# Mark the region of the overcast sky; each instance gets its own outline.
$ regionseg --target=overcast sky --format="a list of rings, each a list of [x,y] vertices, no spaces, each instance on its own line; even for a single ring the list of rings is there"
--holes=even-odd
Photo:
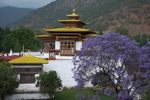
[[[54,0],[0,0],[0,4],[4,4],[8,5],[13,6],[24,8],[37,8],[42,7],[50,3],[52,1],[56,1]]]

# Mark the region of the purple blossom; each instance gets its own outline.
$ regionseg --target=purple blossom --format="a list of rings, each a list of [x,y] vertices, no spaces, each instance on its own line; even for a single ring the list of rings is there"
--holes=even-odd
[[[87,39],[81,49],[74,58],[74,67],[72,70],[74,73],[74,79],[77,81],[78,85],[76,86],[80,88],[83,87],[85,83],[91,81],[96,83],[100,85],[101,86],[105,87],[105,90],[102,92],[106,95],[110,95],[117,98],[119,100],[131,100],[138,94],[143,92],[146,88],[149,83],[150,85],[150,42],[146,43],[148,44],[140,48],[138,43],[134,41],[131,41],[128,37],[121,35],[118,33],[108,33],[102,36],[98,36],[92,37]],[[109,89],[106,87],[112,87],[110,88],[114,91],[110,91],[106,90]]]

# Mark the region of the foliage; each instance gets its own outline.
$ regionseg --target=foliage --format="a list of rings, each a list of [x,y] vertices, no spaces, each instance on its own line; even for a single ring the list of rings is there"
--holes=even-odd
[[[21,28],[11,31],[11,33],[6,36],[3,43],[3,47],[5,51],[5,52],[9,52],[10,49],[13,49],[15,53],[16,52],[21,52],[23,44],[24,46],[24,48],[32,50],[38,50],[36,49],[40,48],[41,44],[40,46],[40,42],[36,37],[35,39],[34,32],[32,30],[24,27],[19,27]]]
[[[76,98],[76,94],[82,94],[82,93],[86,95],[87,94],[92,95],[90,96],[94,96],[96,91],[98,90],[94,90],[91,88],[83,88],[79,90],[77,89],[72,88],[70,89],[66,89],[57,93],[56,92],[55,98],[47,99],[43,99],[46,100],[78,100],[80,99]],[[108,97],[103,97],[101,96],[103,95],[99,95],[98,97],[102,97],[102,99],[103,100],[116,100],[114,98]],[[85,99],[88,100],[90,99]]]
[[[4,28],[6,29],[0,28],[0,49],[1,53],[3,50],[2,46],[2,42],[3,42],[6,35],[10,33],[10,32],[9,28]]]
[[[119,33],[122,35],[128,36],[129,34],[128,30],[124,27],[122,26],[118,27],[116,27],[114,32]]]
[[[0,63],[0,92],[1,100],[4,100],[5,96],[12,93],[14,90],[14,89],[18,87],[19,83],[17,77],[17,75],[13,69],[12,69],[10,64],[8,62],[7,64],[5,60],[4,62]]]
[[[14,48],[15,53],[16,52],[20,52],[21,50],[21,46],[18,39],[17,38]]]
[[[97,35],[103,35],[103,33],[101,29],[98,34],[97,32]]]
[[[134,35],[133,39],[140,43],[140,46],[146,45],[147,42],[150,41],[150,35],[144,34],[139,34],[135,36]]]
[[[62,82],[60,78],[57,74],[56,71],[50,71],[48,72],[42,72],[38,78],[37,77],[38,83],[37,81],[37,86],[40,86],[40,91],[44,93],[48,93],[51,99],[59,89],[61,89],[62,85],[61,81]]]
[[[150,52],[149,54],[150,48],[150,41],[147,45],[140,48],[138,43],[135,41],[131,41],[128,37],[121,35],[117,33],[109,33],[111,34],[106,34],[102,36],[99,36],[88,38],[85,42],[81,49],[74,58],[74,68],[72,69],[74,73],[74,78],[76,82],[77,80],[77,88],[80,88],[84,86],[86,82],[92,81],[94,76],[98,73],[99,73],[103,74],[101,75],[99,80],[97,80],[97,83],[101,85],[105,80],[106,84],[106,85],[103,85],[103,91],[100,91],[106,95],[115,97],[119,100],[131,100],[137,96],[135,95],[142,93],[147,87],[147,86],[150,82],[150,66],[149,68],[150,62]],[[109,91],[109,88],[106,86],[108,85],[114,91]]]
[[[149,100],[150,98],[150,84],[149,86],[143,94],[142,93],[141,100]]]

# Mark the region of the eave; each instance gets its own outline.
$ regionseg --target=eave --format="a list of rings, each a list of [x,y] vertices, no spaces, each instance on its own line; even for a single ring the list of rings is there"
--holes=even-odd
[[[78,28],[57,28],[53,29],[45,29],[43,30],[51,33],[64,32],[75,32],[88,33],[92,33],[96,34],[97,32],[92,31],[88,29]]]
[[[56,20],[59,22],[64,23],[73,22],[77,22],[85,25],[89,23],[86,23],[79,20]]]

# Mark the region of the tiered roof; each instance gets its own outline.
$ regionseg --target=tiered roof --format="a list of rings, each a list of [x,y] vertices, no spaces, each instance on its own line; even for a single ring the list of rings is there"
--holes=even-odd
[[[48,38],[54,38],[52,37],[61,38],[69,38],[68,36],[69,34],[71,39],[72,37],[76,38],[75,35],[79,37],[88,37],[95,36],[97,32],[93,31],[92,31],[89,29],[84,29],[83,26],[87,24],[89,24],[84,22],[83,22],[78,19],[81,17],[81,16],[75,13],[75,9],[73,9],[72,14],[67,15],[65,15],[71,19],[65,20],[57,20],[60,22],[64,24],[64,28],[59,28],[49,29],[45,29],[43,30],[49,33],[51,33],[51,35],[39,35],[36,37],[43,39],[47,37]]]
[[[50,32],[86,32],[95,33],[95,32],[90,30],[90,29],[76,28],[57,28],[53,29],[45,29],[45,31]]]

